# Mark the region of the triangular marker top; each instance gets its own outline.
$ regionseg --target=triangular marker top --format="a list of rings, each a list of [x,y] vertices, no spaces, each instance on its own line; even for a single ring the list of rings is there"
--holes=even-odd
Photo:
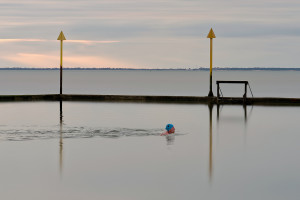
[[[61,30],[59,37],[58,36],[57,40],[66,40],[66,39],[62,31]]]
[[[215,34],[214,33],[212,28],[211,27],[209,34],[208,33],[207,38],[216,38]]]

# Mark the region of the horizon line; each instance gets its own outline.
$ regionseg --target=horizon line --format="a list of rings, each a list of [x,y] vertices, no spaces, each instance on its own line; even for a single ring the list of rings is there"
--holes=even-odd
[[[208,67],[188,68],[125,68],[99,67],[90,67],[86,68],[82,67],[66,67],[62,69],[65,70],[163,70],[179,70],[194,71],[198,70],[201,71],[207,71],[211,69]],[[276,71],[274,70],[283,71],[293,70],[296,71],[300,71],[300,68],[294,67],[244,67],[214,67],[213,70],[221,71],[222,70],[254,70],[271,70]],[[37,67],[0,67],[0,70],[58,70],[61,68],[59,67],[49,67],[45,68]]]

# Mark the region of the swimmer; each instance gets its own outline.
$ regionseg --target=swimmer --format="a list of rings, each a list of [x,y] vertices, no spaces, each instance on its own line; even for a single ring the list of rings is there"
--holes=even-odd
[[[162,133],[161,136],[165,135],[174,134],[175,133],[175,129],[173,125],[171,124],[167,124],[165,130],[166,128],[166,132]]]

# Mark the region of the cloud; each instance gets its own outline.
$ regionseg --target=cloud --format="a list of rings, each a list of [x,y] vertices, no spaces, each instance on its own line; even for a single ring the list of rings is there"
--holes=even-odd
[[[108,67],[113,68],[119,68],[131,66],[135,66],[112,58],[105,57],[91,56],[72,55],[70,56],[64,56],[63,61],[63,66],[65,67],[69,67],[96,68],[94,67],[104,68]],[[2,56],[1,59],[7,60],[15,63],[19,66],[26,67],[36,67],[40,68],[55,67],[59,67],[60,58],[59,55],[34,54],[30,53],[17,53],[19,54]]]
[[[59,63],[59,56],[55,56],[39,54],[20,53],[19,53],[15,55],[7,55],[2,57],[3,60],[6,60],[11,61],[16,64],[20,64],[24,67],[44,67],[55,66],[55,63]]]
[[[106,44],[113,43],[117,43],[121,41],[103,41],[87,40],[67,40],[64,42],[75,43],[86,44],[88,45],[97,43]]]
[[[14,42],[12,43],[19,42],[44,42],[48,40],[40,39],[0,39],[0,43],[9,43]]]
[[[57,40],[53,40],[39,39],[0,39],[0,43],[8,43],[25,42],[57,42]],[[116,43],[121,42],[119,41],[108,41],[102,40],[104,41],[92,40],[67,40],[64,42],[72,43],[76,43],[89,45],[99,43],[103,44]]]

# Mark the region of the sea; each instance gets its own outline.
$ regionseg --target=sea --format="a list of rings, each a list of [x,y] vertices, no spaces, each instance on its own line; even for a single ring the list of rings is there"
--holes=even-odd
[[[300,184],[300,146],[299,121],[300,106],[245,106],[237,105],[209,106],[204,104],[90,102],[51,102],[0,102],[0,185],[1,199],[10,200],[20,199],[25,200],[54,200],[108,199],[113,200],[192,200],[197,199],[220,200],[269,200],[298,199]],[[209,91],[209,71],[203,70],[63,70],[63,94],[153,95],[174,96],[207,96]],[[215,81],[220,80],[236,80],[249,82],[248,97],[291,97],[300,98],[300,71],[288,70],[213,70],[213,94],[217,94]],[[0,95],[45,94],[59,94],[59,70],[0,70]],[[244,85],[223,84],[221,88],[223,96],[238,97],[244,95]],[[170,123],[175,126],[175,135],[160,136],[165,130],[165,126]]]

